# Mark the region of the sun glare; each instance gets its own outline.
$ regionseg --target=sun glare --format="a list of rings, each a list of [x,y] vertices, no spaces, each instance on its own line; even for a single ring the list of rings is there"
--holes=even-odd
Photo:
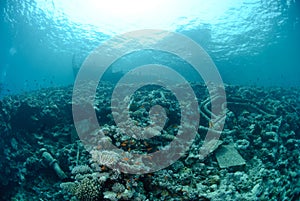
[[[182,25],[185,25],[191,22],[203,23],[212,23],[216,20],[230,8],[240,2],[240,0],[225,0],[221,1],[217,0],[211,0],[209,1],[203,0],[124,0],[52,0],[52,1],[36,0],[38,6],[51,15],[59,19],[60,15],[66,15],[71,22],[85,25],[86,24],[91,25],[103,33],[108,34],[113,34],[140,29],[150,28],[165,29],[171,31],[175,30]]]

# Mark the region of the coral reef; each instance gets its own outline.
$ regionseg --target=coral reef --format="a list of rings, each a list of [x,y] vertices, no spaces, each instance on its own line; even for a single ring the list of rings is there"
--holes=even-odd
[[[109,83],[99,83],[94,102],[94,108],[99,121],[100,129],[89,127],[88,120],[82,119],[81,129],[89,134],[84,137],[78,138],[72,119],[72,106],[88,104],[88,99],[72,99],[72,87],[46,89],[20,95],[4,97],[0,102],[0,126],[1,132],[0,145],[0,200],[70,200],[75,201],[112,200],[150,200],[214,200],[298,200],[300,193],[300,159],[299,155],[300,139],[300,89],[242,87],[226,85],[227,101],[226,121],[222,132],[215,130],[222,119],[211,120],[211,102],[220,99],[217,95],[209,97],[205,86],[194,82],[191,85],[198,99],[200,119],[198,132],[194,140],[188,143],[191,147],[186,151],[180,149],[183,144],[178,144],[178,149],[181,154],[180,159],[166,168],[148,174],[126,174],[120,171],[130,168],[140,172],[149,170],[149,167],[159,163],[148,158],[134,158],[134,154],[147,155],[163,149],[180,136],[180,106],[171,91],[157,87],[145,87],[130,97],[130,116],[137,125],[143,127],[150,126],[153,120],[149,118],[151,107],[158,104],[164,108],[167,119],[162,131],[154,127],[137,134],[137,139],[132,135],[125,135],[123,130],[116,126],[113,117],[125,115],[120,113],[112,115],[111,100],[111,96],[114,86]],[[219,140],[212,139],[210,149],[202,147],[207,130],[221,136]],[[89,84],[85,84],[82,91],[73,91],[84,94],[89,88]],[[220,157],[228,152],[224,148],[232,151],[221,161]],[[84,146],[82,141],[88,141],[91,146]],[[153,137],[145,139],[141,138],[143,134]],[[111,150],[112,144],[120,151]],[[170,152],[168,156],[173,157],[174,153]],[[202,155],[203,151],[207,151],[207,155]],[[81,111],[84,117],[86,111]],[[226,160],[233,160],[229,164]],[[136,132],[133,127],[131,132]]]

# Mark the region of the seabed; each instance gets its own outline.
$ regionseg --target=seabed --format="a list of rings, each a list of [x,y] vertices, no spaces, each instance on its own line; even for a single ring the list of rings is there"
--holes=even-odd
[[[175,97],[167,90],[161,88],[145,87],[133,96],[130,108],[130,116],[141,126],[149,124],[149,110],[152,105],[159,104],[165,108],[168,119],[161,134],[149,139],[137,139],[125,135],[115,125],[111,111],[111,95],[114,85],[107,83],[98,84],[98,90],[93,105],[101,128],[93,131],[88,127],[86,132],[90,132],[90,140],[96,142],[89,147],[84,146],[82,139],[78,137],[73,121],[72,104],[85,104],[84,100],[72,100],[73,86],[45,89],[24,94],[4,97],[1,101],[0,120],[1,135],[0,142],[1,169],[0,180],[0,200],[78,200],[82,201],[107,200],[179,200],[216,200],[298,200],[300,192],[300,159],[299,155],[300,139],[300,92],[299,88],[289,89],[276,87],[264,88],[226,85],[227,107],[225,125],[216,144],[205,157],[200,157],[199,152],[207,131],[212,128],[209,110],[211,102],[204,84],[192,83],[191,85],[197,97],[200,108],[200,123],[198,131],[188,150],[174,164],[155,172],[144,174],[126,174],[109,167],[118,164],[126,165],[137,170],[146,169],[148,165],[154,165],[150,161],[132,162],[131,155],[117,156],[106,150],[105,145],[109,142],[121,150],[130,153],[148,154],[159,150],[166,146],[175,138],[179,127],[180,109]],[[98,132],[106,137],[99,137]]]

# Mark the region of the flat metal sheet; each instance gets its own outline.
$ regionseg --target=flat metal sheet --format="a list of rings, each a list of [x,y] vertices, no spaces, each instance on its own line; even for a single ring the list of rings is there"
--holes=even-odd
[[[243,158],[234,147],[233,145],[223,145],[218,149],[216,151],[216,158],[218,162],[220,168],[227,168],[237,166],[241,166],[246,164],[245,160]]]

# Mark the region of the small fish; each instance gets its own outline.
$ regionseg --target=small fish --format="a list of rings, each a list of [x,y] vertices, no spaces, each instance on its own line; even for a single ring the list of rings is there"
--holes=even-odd
[[[209,121],[209,128],[213,128],[214,125],[212,121]]]
[[[125,161],[129,161],[129,159],[130,158],[126,157],[122,159]]]

